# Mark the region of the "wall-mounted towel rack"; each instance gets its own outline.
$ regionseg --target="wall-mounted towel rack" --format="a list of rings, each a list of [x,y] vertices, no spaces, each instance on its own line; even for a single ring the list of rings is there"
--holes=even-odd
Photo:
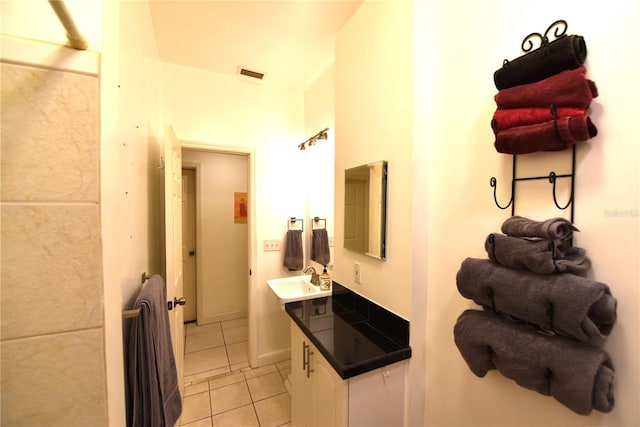
[[[138,307],[137,309],[125,310],[123,310],[122,315],[123,319],[126,318],[131,318],[136,317],[140,314],[140,309]],[[141,275],[141,283],[144,287],[145,282],[151,278],[145,271]]]
[[[553,170],[547,176],[517,177],[516,169],[517,161],[517,155],[513,155],[512,165],[511,197],[507,205],[501,205],[497,199],[497,180],[494,176],[490,178],[490,185],[493,189],[493,195],[496,206],[503,210],[511,207],[511,215],[515,215],[516,187],[516,183],[521,181],[544,180],[548,180],[552,187],[553,200],[556,207],[560,210],[565,210],[570,207],[570,219],[573,224],[574,220],[574,198],[575,176],[576,152],[576,145],[572,146],[572,158],[571,173],[565,174],[556,174]],[[556,189],[556,183],[558,179],[564,179],[566,178],[570,179],[570,193],[568,202],[564,205],[559,205]]]
[[[287,223],[287,226],[289,230],[297,229],[296,228],[296,223],[299,222],[300,222],[300,230],[303,231],[304,231],[304,221],[303,219],[299,219],[295,217],[291,217]]]
[[[326,219],[324,218],[320,218],[316,216],[316,217],[313,218],[313,222],[312,225],[313,229],[316,229],[316,226],[319,226],[319,222],[323,222],[322,228],[326,229]]]
[[[511,61],[504,59],[502,67],[494,72],[494,82],[500,94],[503,90],[513,91],[516,86],[531,83],[536,83],[567,70],[574,70],[583,66],[587,53],[586,44],[582,36],[574,35],[567,35],[568,23],[561,19],[552,23],[543,34],[536,32],[526,35],[521,44],[523,55]],[[522,181],[547,180],[552,186],[552,194],[554,203],[557,209],[562,210],[570,209],[570,221],[574,223],[575,180],[576,162],[576,141],[572,141],[571,168],[570,173],[561,174],[551,171],[548,175],[540,176],[517,177],[517,159],[519,155],[526,154],[535,151],[501,150],[496,146],[499,152],[512,155],[512,168],[511,195],[509,200],[505,205],[501,205],[497,197],[497,180],[494,176],[490,178],[490,185],[493,189],[493,194],[495,205],[504,210],[511,207],[511,216],[515,215],[516,193],[516,183]],[[550,114],[556,138],[563,143],[568,144],[560,135],[559,126],[559,107],[554,100],[550,99]],[[558,179],[570,179],[570,192],[568,201],[564,204],[560,204],[557,193],[557,185]],[[496,136],[499,131],[494,115],[492,127]],[[552,148],[543,144],[538,151],[556,151]],[[594,83],[590,82],[593,87],[590,91],[592,97],[598,96]],[[588,132],[590,137],[595,136],[595,126]],[[549,123],[546,118],[537,123]],[[558,150],[569,147],[559,145]],[[548,134],[542,136],[552,138]],[[533,42],[538,40],[538,46]]]

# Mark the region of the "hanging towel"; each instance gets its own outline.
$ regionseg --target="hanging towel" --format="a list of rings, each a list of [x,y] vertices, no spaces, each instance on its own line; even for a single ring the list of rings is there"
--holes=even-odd
[[[577,117],[585,115],[585,109],[572,107],[557,107],[555,117],[550,107],[537,107],[502,109],[497,109],[494,113],[491,124],[494,134],[507,129],[515,127],[524,126],[542,123],[554,120],[554,118],[571,117]]]
[[[302,230],[295,230],[291,229],[287,231],[286,238],[286,246],[284,260],[284,266],[288,268],[291,271],[301,270],[303,267],[303,253]]]
[[[598,96],[598,92],[595,83],[585,77],[586,71],[585,67],[580,67],[573,70],[567,70],[535,83],[526,84],[501,90],[494,96],[497,107],[502,109],[528,107],[549,107],[552,103],[557,107],[570,107],[586,109],[590,106],[592,99]]]
[[[513,380],[521,386],[539,393],[552,396],[561,403],[578,414],[587,415],[594,409],[603,412],[610,412],[614,405],[613,383],[614,379],[614,369],[610,356],[602,349],[558,336],[551,337],[540,334],[523,324],[504,319],[491,313],[474,310],[467,310],[461,314],[454,327],[454,339],[459,351],[472,372],[479,377],[484,377],[489,370],[497,369],[502,375]]]
[[[315,261],[323,265],[328,265],[330,260],[330,251],[329,247],[328,234],[326,229],[322,228],[323,229],[313,229],[312,234],[311,260]]]
[[[461,295],[490,310],[507,315],[534,325],[544,331],[552,332],[587,343],[594,343],[609,335],[615,323],[617,302],[607,285],[571,274],[557,274],[543,275],[524,270],[515,270],[497,264],[489,260],[468,258],[462,262],[456,277],[457,287]]]
[[[591,264],[589,259],[585,254],[585,249],[569,246],[567,240],[556,240],[505,236],[497,233],[492,233],[485,239],[485,249],[490,259],[500,265],[514,269],[525,269],[539,274],[568,273],[585,276]]]
[[[585,141],[597,135],[597,129],[589,117],[583,115],[578,117],[565,117],[543,123],[525,126],[514,127],[498,132],[495,137],[494,146],[498,152],[509,154],[527,154],[542,151],[561,151],[569,148],[574,144]]]
[[[182,400],[178,385],[177,371],[173,351],[166,301],[166,290],[163,278],[156,274],[143,287],[135,302],[135,307],[140,309],[140,314],[132,319],[128,357],[129,382],[132,401],[132,427],[162,426],[173,427],[182,413]]]
[[[578,35],[569,35],[554,40],[547,46],[536,49],[512,61],[508,61],[499,69],[494,72],[494,81],[496,88],[500,90],[515,86],[539,81],[566,70],[574,69],[584,64],[587,54],[587,47],[583,37]]]
[[[503,222],[501,229],[504,234],[517,237],[534,237],[565,240],[572,239],[573,235],[573,231],[580,231],[569,220],[559,217],[553,218],[543,221],[537,221],[519,216],[512,216]]]

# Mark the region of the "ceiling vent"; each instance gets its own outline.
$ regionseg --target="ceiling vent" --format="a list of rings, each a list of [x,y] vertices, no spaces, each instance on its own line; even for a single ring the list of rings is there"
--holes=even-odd
[[[261,80],[264,78],[265,74],[263,73],[247,69],[242,67],[238,67],[238,73],[241,75],[249,77],[256,79]]]

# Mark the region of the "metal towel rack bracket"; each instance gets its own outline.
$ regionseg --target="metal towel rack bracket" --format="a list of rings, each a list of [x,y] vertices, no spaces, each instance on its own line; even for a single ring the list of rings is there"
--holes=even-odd
[[[572,145],[572,156],[571,173],[565,174],[557,174],[552,170],[548,175],[544,176],[524,177],[518,178],[516,174],[517,155],[513,155],[512,166],[511,197],[506,205],[501,205],[498,201],[497,194],[497,180],[494,176],[490,178],[490,185],[493,189],[493,195],[496,206],[503,210],[511,207],[511,215],[515,215],[516,189],[516,183],[521,181],[544,180],[548,180],[552,187],[553,200],[556,207],[560,210],[565,210],[570,207],[570,219],[573,224],[574,220],[574,200],[575,178],[576,152],[576,145]],[[559,205],[556,189],[557,179],[563,179],[565,178],[570,179],[570,192],[569,199],[565,205]]]

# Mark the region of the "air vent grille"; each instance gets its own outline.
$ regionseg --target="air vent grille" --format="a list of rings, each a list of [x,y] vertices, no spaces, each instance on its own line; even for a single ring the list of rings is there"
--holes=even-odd
[[[240,74],[246,76],[261,80],[263,79],[265,74],[247,69],[245,68],[240,68],[239,71]]]

